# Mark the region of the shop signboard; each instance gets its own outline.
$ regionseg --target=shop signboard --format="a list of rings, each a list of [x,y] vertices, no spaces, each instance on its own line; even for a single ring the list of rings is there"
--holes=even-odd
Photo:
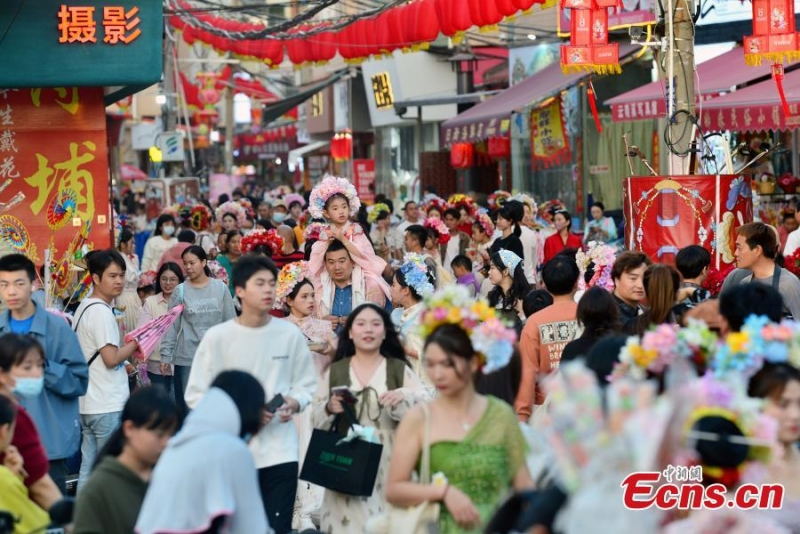
[[[369,204],[373,204],[375,197],[375,184],[376,180],[375,169],[375,159],[357,159],[353,161],[354,177],[354,185],[358,194],[359,199],[364,203]]]
[[[674,263],[675,256],[680,249],[689,245],[696,244],[705,247],[712,254],[712,265],[717,269],[734,264],[736,229],[743,224],[753,220],[753,209],[750,179],[742,176],[730,175],[712,176],[704,175],[669,177],[632,177],[623,179],[623,196],[625,223],[625,244],[628,249],[646,252],[656,262]]]
[[[82,0],[67,3],[62,0],[3,0],[0,4],[0,55],[3,59],[3,66],[0,70],[0,87],[48,87],[150,85],[160,80],[162,69],[163,8],[161,0]]]
[[[0,242],[12,251],[25,254],[38,264],[44,263],[44,249],[52,244],[55,250],[54,259],[59,259],[85,224],[90,223],[89,241],[97,249],[110,247],[112,230],[109,197],[105,118],[102,88],[61,87],[30,89],[0,89]]]

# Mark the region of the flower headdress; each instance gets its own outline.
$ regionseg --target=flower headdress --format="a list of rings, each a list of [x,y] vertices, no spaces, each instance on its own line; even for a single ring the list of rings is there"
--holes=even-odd
[[[400,268],[402,274],[407,285],[412,288],[420,297],[426,297],[434,293],[435,289],[429,278],[428,267],[422,255],[414,253],[407,253],[404,257],[404,261]]]
[[[180,206],[179,204],[172,204],[174,205],[167,206],[162,209],[161,215],[170,215],[173,219],[178,220],[179,216]]]
[[[536,217],[539,209],[534,198],[529,195],[522,193],[516,193],[510,200],[516,200],[529,207],[532,213],[532,217]]]
[[[334,194],[343,194],[348,200],[351,215],[356,214],[359,210],[361,203],[358,197],[355,187],[346,179],[332,176],[328,176],[321,181],[318,185],[313,188],[309,200],[309,211],[313,218],[323,218],[323,212],[326,203]]]
[[[207,230],[209,228],[212,214],[211,210],[205,204],[197,204],[190,209],[190,224],[193,230],[200,232]]]
[[[441,198],[436,195],[430,194],[422,198],[421,207],[426,214],[431,208],[435,208],[442,212],[446,209],[446,202]]]
[[[294,202],[300,202],[301,206],[304,207],[306,206],[306,202],[303,196],[297,193],[292,193],[285,196],[283,200],[286,202],[287,207],[291,205]]]
[[[252,252],[258,247],[263,245],[269,247],[274,255],[278,254],[284,244],[284,239],[273,229],[268,230],[255,230],[244,236],[241,240],[241,249],[243,253],[248,253]]]
[[[283,199],[288,195],[292,194],[292,190],[289,186],[285,185],[279,185],[270,191],[270,196],[274,199]]]
[[[286,301],[289,296],[297,285],[305,280],[309,275],[308,264],[304,261],[300,261],[287,264],[281,270],[278,276],[276,288],[276,301],[274,305],[274,309],[284,309],[286,306]]]
[[[440,326],[450,324],[460,326],[469,336],[474,350],[479,354],[482,362],[482,372],[485,374],[493,372],[507,365],[513,353],[513,345],[517,338],[515,330],[505,325],[485,299],[471,297],[466,287],[458,285],[450,285],[434,293],[425,299],[420,326],[420,334],[424,340]]]
[[[225,268],[216,260],[208,260],[207,265],[212,274],[212,277],[223,282],[226,286],[229,284],[229,280],[227,272]]]
[[[216,219],[221,222],[223,218],[226,214],[231,214],[236,218],[238,227],[241,227],[245,224],[247,216],[246,211],[239,202],[233,201],[227,201],[219,206],[215,211]]]
[[[498,190],[488,196],[488,203],[489,207],[493,210],[501,208],[505,201],[511,198],[510,192],[502,190]]]
[[[548,222],[548,223],[552,223],[553,214],[557,211],[562,209],[566,209],[565,204],[561,201],[557,199],[552,199],[540,205],[538,210],[541,214],[542,218]]]
[[[368,216],[368,223],[374,223],[377,221],[378,217],[381,213],[391,213],[389,206],[384,203],[376,203],[373,207]]]
[[[327,226],[327,224],[319,222],[310,222],[306,227],[304,231],[304,238],[306,241],[311,240],[319,240],[322,232]]]
[[[439,245],[444,245],[448,243],[451,237],[448,229],[446,225],[443,220],[434,218],[429,218],[424,221],[424,227],[432,229],[437,233],[437,240]]]
[[[446,207],[449,208],[461,209],[462,208],[466,209],[469,215],[473,215],[476,208],[475,201],[470,197],[466,195],[457,193],[450,196],[450,198],[448,199]]]
[[[484,211],[482,211],[477,214],[475,218],[475,222],[480,225],[485,234],[491,238],[495,231],[495,225],[490,216]]]
[[[711,367],[718,376],[732,371],[750,377],[763,367],[765,362],[776,363],[788,362],[795,366],[800,365],[800,323],[788,320],[779,323],[772,323],[764,316],[751,315],[746,320],[740,332],[729,333],[724,344],[719,345],[711,360]]]
[[[510,276],[514,277],[513,276],[516,268],[523,260],[513,252],[505,249],[501,249],[497,252],[503,263],[509,271]]]
[[[723,283],[727,277],[734,269],[734,265],[730,265],[719,270],[713,267],[710,267],[706,278],[703,282],[702,287],[710,292],[713,297],[718,297],[721,292]],[[787,265],[789,262],[788,257],[787,259]]]
[[[579,279],[579,289],[583,290],[597,285],[609,291],[613,291],[615,286],[611,275],[611,271],[616,258],[616,250],[612,247],[603,243],[592,241],[588,243],[587,251],[579,250],[576,255],[576,261],[578,265],[580,274]],[[594,264],[594,273],[588,284],[585,280],[585,275],[588,269],[591,264]]]
[[[238,201],[241,206],[245,211],[246,217],[255,218],[255,211],[253,207],[252,202],[247,198],[243,198]]]

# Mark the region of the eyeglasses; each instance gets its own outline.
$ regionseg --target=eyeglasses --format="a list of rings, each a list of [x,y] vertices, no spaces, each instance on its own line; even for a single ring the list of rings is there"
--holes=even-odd
[[[178,278],[160,278],[160,282],[163,284],[176,284],[180,281],[179,280]]]

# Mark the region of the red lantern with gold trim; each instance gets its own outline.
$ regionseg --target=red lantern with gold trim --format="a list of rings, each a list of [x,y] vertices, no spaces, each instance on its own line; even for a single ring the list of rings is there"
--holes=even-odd
[[[451,167],[458,169],[465,169],[473,167],[474,157],[474,146],[470,143],[456,143],[451,146]]]
[[[616,5],[616,0],[562,0],[560,9],[570,9],[571,32],[569,45],[561,45],[561,65],[564,72],[592,71],[601,74],[617,74],[621,72],[619,61],[619,47],[617,43],[608,43],[608,5]]]
[[[489,156],[494,159],[505,159],[509,157],[511,153],[510,146],[510,138],[506,136],[499,137],[493,137],[489,138],[487,151]]]
[[[514,17],[519,10],[514,3],[513,0],[496,0],[497,10],[505,17]]]

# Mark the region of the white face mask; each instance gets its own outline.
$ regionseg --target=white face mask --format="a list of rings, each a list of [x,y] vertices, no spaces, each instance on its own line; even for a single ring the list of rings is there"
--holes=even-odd
[[[173,226],[164,226],[163,228],[162,226],[162,231],[165,235],[170,236],[172,236],[175,232],[175,227]]]

